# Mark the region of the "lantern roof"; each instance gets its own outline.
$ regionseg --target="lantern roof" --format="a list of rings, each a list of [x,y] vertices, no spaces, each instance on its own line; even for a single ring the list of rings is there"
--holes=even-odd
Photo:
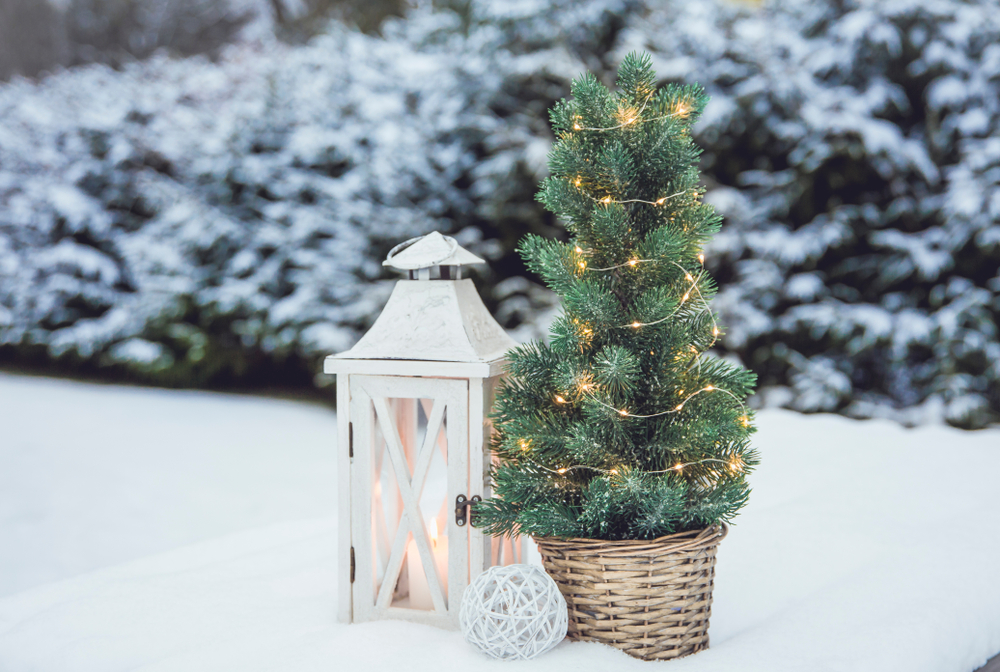
[[[482,364],[496,363],[516,343],[495,320],[488,311],[470,279],[433,281],[407,280],[398,281],[385,307],[371,328],[351,350],[332,356],[330,360],[406,360]],[[328,373],[341,368],[328,361]]]
[[[435,231],[420,237],[410,239],[398,245],[391,250],[383,265],[401,270],[414,270],[439,266],[456,266],[487,263],[484,260],[461,247],[454,238],[443,235]]]

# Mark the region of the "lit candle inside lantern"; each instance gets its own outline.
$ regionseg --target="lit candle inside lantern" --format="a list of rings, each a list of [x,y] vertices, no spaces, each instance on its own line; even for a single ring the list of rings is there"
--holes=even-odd
[[[448,591],[448,539],[447,535],[439,537],[437,523],[436,519],[430,519],[430,532],[432,544],[432,550],[438,575],[440,580],[444,596],[447,597]]]
[[[427,579],[424,572],[421,558],[418,552],[415,540],[408,541],[406,554],[409,590],[409,606],[413,609],[433,610],[433,604],[430,594]]]
[[[428,578],[423,568],[422,560],[417,549],[415,541],[411,539],[407,546],[407,563],[410,597],[410,608],[428,610],[433,610],[434,606],[430,591]],[[431,551],[443,594],[447,598],[448,552],[448,536],[439,537],[436,519],[430,519],[428,523]]]

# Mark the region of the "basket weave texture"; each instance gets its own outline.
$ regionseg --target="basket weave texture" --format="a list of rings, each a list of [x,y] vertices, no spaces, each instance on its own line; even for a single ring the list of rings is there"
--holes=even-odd
[[[707,648],[716,555],[719,543],[727,534],[729,526],[723,525],[646,540],[613,541],[581,539],[536,538],[545,569],[556,582],[566,599],[569,618],[568,638],[577,640],[601,642],[622,650],[634,657],[646,660],[661,660],[682,657]]]

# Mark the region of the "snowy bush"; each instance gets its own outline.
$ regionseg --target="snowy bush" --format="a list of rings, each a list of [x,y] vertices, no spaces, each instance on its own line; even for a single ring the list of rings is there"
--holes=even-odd
[[[237,38],[251,22],[265,24],[270,17],[262,0],[0,0],[0,81],[17,74],[31,76],[65,67],[97,62],[112,64],[120,64],[147,57],[159,50],[181,55],[216,53],[220,47]]]
[[[717,303],[729,328],[724,344],[761,375],[763,384],[789,386],[776,397],[801,410],[843,412],[861,417],[889,416],[916,423],[940,417],[962,426],[980,426],[1000,415],[1000,89],[1000,13],[984,4],[957,0],[827,1],[769,3],[757,11],[707,3],[679,3],[650,11],[623,36],[618,52],[644,47],[656,51],[656,69],[677,79],[701,81],[714,96],[699,134],[707,150],[705,165],[715,181],[708,197],[729,219],[707,255],[722,288]]]
[[[335,27],[306,46],[294,48],[273,42],[232,48],[219,63],[159,57],[115,71],[98,65],[63,73],[34,84],[22,80],[0,87],[0,347],[7,360],[57,361],[62,368],[109,369],[163,384],[298,383],[309,379],[322,355],[348,348],[378,312],[387,293],[380,262],[390,245],[436,228],[457,235],[461,243],[486,258],[496,257],[501,246],[476,228],[503,203],[505,182],[523,161],[500,148],[521,138],[493,109],[519,56],[503,53],[502,45],[519,39],[543,43],[542,32],[518,21],[516,32],[500,20],[463,34],[459,14],[426,9],[388,29],[384,40]],[[505,282],[497,286],[498,314],[512,325],[529,312],[536,291],[529,283]],[[582,66],[565,48],[547,47],[568,76]],[[568,1],[565,13],[595,18]],[[521,68],[534,73],[545,70],[531,62]]]
[[[243,47],[218,66],[202,61],[157,60],[118,73],[95,66],[46,80],[38,88],[21,81],[0,92],[3,123],[0,188],[2,342],[22,349],[40,345],[48,356],[99,365],[121,364],[166,383],[205,384],[278,369],[287,359],[343,349],[357,336],[356,328],[380,305],[367,283],[379,276],[380,243],[426,232],[463,200],[451,185],[472,160],[454,138],[464,121],[457,83],[432,62],[412,54],[364,50],[364,37],[340,32],[304,50],[271,46],[265,55]],[[438,95],[418,98],[410,83],[433,76],[441,87]],[[306,363],[292,361],[293,376],[304,372]]]

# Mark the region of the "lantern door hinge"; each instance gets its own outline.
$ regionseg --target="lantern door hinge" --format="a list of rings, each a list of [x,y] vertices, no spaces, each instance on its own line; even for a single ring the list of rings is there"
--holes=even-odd
[[[474,495],[471,499],[462,494],[456,496],[455,509],[455,518],[456,524],[460,527],[465,526],[467,522],[473,522],[471,512],[467,518],[466,510],[471,510],[471,506],[483,500],[480,495]]]
[[[349,448],[349,458],[354,458],[353,441],[353,423],[349,422],[349,442],[348,440]]]
[[[350,583],[354,583],[355,579],[355,553],[353,545],[350,549]]]

